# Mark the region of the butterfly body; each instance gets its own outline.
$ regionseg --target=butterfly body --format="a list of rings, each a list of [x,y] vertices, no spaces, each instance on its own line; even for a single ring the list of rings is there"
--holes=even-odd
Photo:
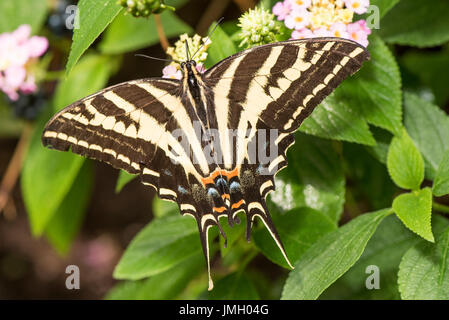
[[[286,151],[294,142],[294,133],[302,122],[325,97],[345,78],[358,70],[369,55],[365,49],[354,42],[338,38],[305,39],[293,40],[266,45],[243,51],[225,59],[203,73],[198,71],[194,61],[183,62],[181,66],[183,76],[181,80],[154,78],[131,81],[108,88],[74,103],[56,114],[48,123],[43,134],[43,144],[64,151],[71,148],[73,152],[110,163],[115,167],[140,176],[143,184],[155,187],[160,198],[177,202],[182,215],[192,216],[197,222],[209,272],[209,280],[211,290],[208,232],[210,227],[217,226],[225,238],[219,219],[224,216],[231,226],[240,221],[236,214],[244,211],[246,218],[246,236],[249,241],[253,220],[258,216],[263,222],[291,267],[266,206],[266,196],[275,188],[274,175],[287,165]]]

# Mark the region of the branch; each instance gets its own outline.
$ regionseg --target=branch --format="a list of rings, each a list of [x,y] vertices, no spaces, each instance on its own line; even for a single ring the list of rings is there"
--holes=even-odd
[[[159,38],[160,43],[164,51],[165,52],[166,52],[169,46],[169,43],[164,31],[163,28],[162,22],[159,14],[155,14],[153,15],[155,20],[157,31]]]
[[[21,136],[6,170],[0,185],[0,214],[7,204],[10,197],[11,192],[15,185],[20,173],[25,155],[28,148],[29,141],[31,137],[32,130],[32,126],[30,124],[26,124],[22,132]]]

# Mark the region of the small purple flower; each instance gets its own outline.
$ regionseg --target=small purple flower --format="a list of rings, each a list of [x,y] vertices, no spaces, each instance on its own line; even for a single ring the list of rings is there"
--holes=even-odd
[[[177,79],[179,79],[178,80],[182,78],[182,74],[180,70],[179,70],[173,65],[169,65],[165,67],[164,68],[162,71],[163,75],[162,78]]]

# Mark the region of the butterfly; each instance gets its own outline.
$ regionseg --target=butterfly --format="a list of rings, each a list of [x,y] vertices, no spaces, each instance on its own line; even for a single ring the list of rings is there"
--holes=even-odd
[[[347,77],[359,70],[363,62],[369,59],[368,51],[356,42],[340,38],[314,38],[279,42],[250,48],[222,60],[203,73],[197,70],[195,61],[190,59],[181,64],[182,79],[150,78],[130,81],[109,87],[73,103],[59,112],[50,119],[43,132],[42,141],[45,146],[59,150],[72,152],[108,163],[114,167],[140,176],[142,184],[154,187],[161,199],[177,202],[182,216],[191,216],[196,220],[206,261],[209,278],[209,291],[213,286],[210,269],[208,229],[216,225],[226,240],[219,218],[225,215],[230,226],[240,222],[237,214],[243,211],[246,217],[246,236],[249,242],[253,221],[257,217],[262,220],[291,268],[292,267],[267,209],[266,196],[275,189],[274,175],[287,165],[286,151],[294,142],[294,133],[319,103]]]

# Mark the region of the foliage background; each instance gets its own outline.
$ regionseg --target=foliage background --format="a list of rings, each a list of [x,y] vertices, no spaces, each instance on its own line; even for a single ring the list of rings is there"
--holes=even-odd
[[[0,298],[82,298],[141,299],[207,298],[214,299],[449,299],[449,223],[446,216],[449,212],[449,103],[449,37],[448,2],[443,0],[428,2],[418,0],[370,1],[380,8],[380,29],[373,32],[368,49],[373,57],[356,75],[344,82],[304,123],[288,156],[289,166],[277,176],[277,191],[270,196],[270,211],[287,251],[296,268],[290,272],[267,231],[259,225],[250,244],[244,240],[244,222],[236,228],[225,228],[229,238],[226,250],[217,236],[212,246],[215,290],[206,292],[207,278],[197,230],[193,220],[181,218],[176,207],[156,199],[153,192],[124,174],[72,154],[42,149],[39,138],[44,124],[53,113],[74,101],[111,84],[133,79],[160,75],[163,64],[135,57],[136,52],[164,58],[153,19],[136,19],[123,13],[115,1],[80,1],[81,27],[73,36],[59,37],[50,33],[46,20],[55,1],[1,0],[0,5],[0,32],[12,31],[20,24],[29,23],[34,31],[50,38],[51,71],[65,70],[58,81],[46,81],[46,89],[51,93],[45,110],[36,122],[19,183],[0,220]],[[239,50],[236,20],[245,9],[256,4],[251,1],[172,0],[165,2],[178,8],[175,13],[166,11],[160,16],[165,32],[172,39],[183,32],[205,34],[214,20],[224,16],[226,21],[214,33],[206,67]],[[11,116],[11,108],[0,98],[0,173],[4,171],[24,124]],[[81,291],[69,291],[64,288],[65,266],[76,263],[81,269]],[[380,290],[367,290],[365,284],[369,264],[380,268]],[[261,4],[270,9],[275,1],[263,0]]]

